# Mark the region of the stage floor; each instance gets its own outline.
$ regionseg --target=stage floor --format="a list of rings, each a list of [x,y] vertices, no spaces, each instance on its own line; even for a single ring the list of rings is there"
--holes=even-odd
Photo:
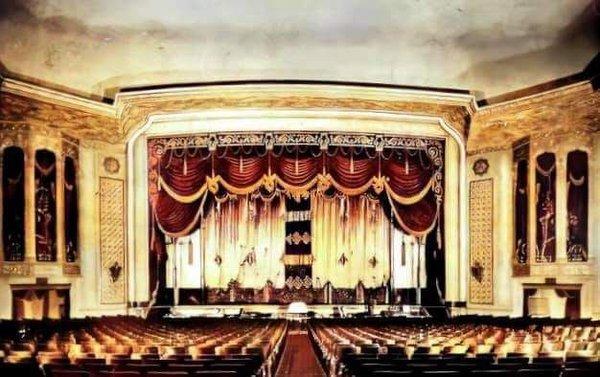
[[[170,317],[178,318],[193,317],[215,317],[232,316],[241,314],[268,314],[273,318],[288,318],[306,313],[295,313],[294,310],[290,311],[290,305],[256,304],[229,304],[225,305],[206,305],[178,306],[168,307],[170,310]],[[339,314],[344,316],[368,312],[368,308],[365,304],[337,305],[320,304],[316,305],[306,305],[306,312],[313,312],[315,317],[332,317]],[[375,305],[371,313],[378,315],[383,311],[388,311],[391,305]],[[160,307],[154,307],[155,310]]]

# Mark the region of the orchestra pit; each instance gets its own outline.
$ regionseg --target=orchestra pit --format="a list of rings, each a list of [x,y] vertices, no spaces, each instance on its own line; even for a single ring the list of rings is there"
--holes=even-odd
[[[279,1],[145,0],[0,0],[0,377],[272,377],[453,376],[570,377],[600,375],[600,169],[600,0],[381,0]]]

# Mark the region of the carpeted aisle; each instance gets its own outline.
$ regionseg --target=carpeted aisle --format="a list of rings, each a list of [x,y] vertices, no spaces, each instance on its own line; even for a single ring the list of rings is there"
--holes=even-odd
[[[297,377],[324,377],[326,376],[313,349],[311,341],[306,331],[289,331],[286,340],[285,349],[280,362],[276,377],[292,376]]]

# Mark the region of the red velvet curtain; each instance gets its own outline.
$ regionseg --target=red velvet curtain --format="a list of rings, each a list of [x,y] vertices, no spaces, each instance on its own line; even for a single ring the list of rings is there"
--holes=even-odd
[[[207,177],[211,175],[212,170],[212,155],[203,149],[171,149],[158,159],[158,178],[157,191],[153,205],[158,227],[165,233],[174,236],[185,236],[197,227],[201,217],[202,203],[206,203]]]
[[[366,148],[360,148],[363,150],[357,150],[353,148],[335,148],[327,156],[327,171],[331,176],[337,189],[349,195],[355,195],[363,193],[366,189],[360,189],[370,185],[373,178],[379,176],[377,155],[374,150],[372,152],[374,157],[370,157]]]
[[[235,193],[245,193],[256,190],[260,186],[261,180],[268,172],[268,161],[267,154],[263,147],[227,147],[225,148],[219,148],[216,153],[215,170],[218,176],[222,178],[222,183],[228,191]]]
[[[270,161],[272,168],[272,172],[278,176],[284,185],[295,186],[305,186],[310,184],[318,174],[323,171],[323,152],[316,147],[310,147],[294,146],[290,147],[280,146],[274,149],[270,157]]]
[[[427,156],[425,151],[419,150],[408,150],[399,149],[390,151],[383,151],[382,156],[382,174],[388,178],[388,184],[394,194],[406,198],[412,198],[417,199],[425,194],[424,190],[426,190],[431,183],[434,171],[434,166]]]
[[[234,147],[221,147],[211,151],[206,148],[174,149],[158,149],[150,140],[149,145],[149,184],[152,215],[159,230],[170,237],[186,236],[198,227],[203,214],[213,201],[215,194],[250,194],[259,190],[269,192],[277,189],[295,197],[307,194],[311,189],[335,190],[349,196],[365,194],[376,195],[388,203],[386,215],[394,217],[394,224],[409,233],[420,237],[426,235],[437,222],[442,192],[441,185],[442,167],[433,163],[424,149],[393,149],[377,151],[373,148],[355,147],[330,147],[323,151],[317,146],[277,146],[269,150],[262,146]]]

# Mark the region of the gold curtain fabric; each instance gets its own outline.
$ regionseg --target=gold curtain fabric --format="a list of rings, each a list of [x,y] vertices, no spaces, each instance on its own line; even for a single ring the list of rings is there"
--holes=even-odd
[[[360,280],[368,288],[382,285],[386,283],[390,275],[390,248],[388,235],[390,230],[390,225],[378,201],[370,199],[364,196],[328,198],[318,193],[313,193],[311,198],[312,208],[312,252],[314,256],[313,269],[313,281],[317,287],[325,284],[329,281],[336,288],[355,288]]]
[[[269,280],[279,289],[285,285],[284,266],[282,260],[285,244],[285,201],[277,196],[270,201],[264,201],[260,199],[253,200],[247,196],[240,196],[235,200],[227,200],[212,207],[202,223],[201,233],[201,242],[205,260],[205,282],[208,287],[215,288],[227,288],[228,283],[233,280],[237,280],[243,288],[263,288]]]

